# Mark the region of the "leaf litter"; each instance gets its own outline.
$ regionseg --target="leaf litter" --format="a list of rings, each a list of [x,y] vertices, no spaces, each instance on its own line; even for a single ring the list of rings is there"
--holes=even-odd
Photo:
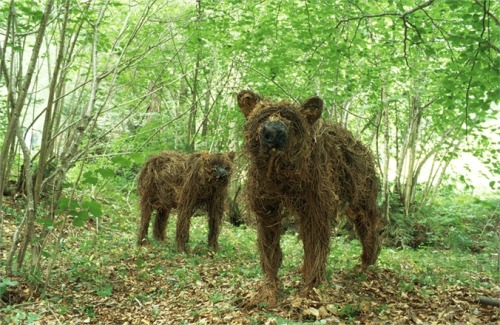
[[[17,285],[7,287],[0,305],[0,318],[29,320],[18,315],[37,315],[28,323],[41,324],[226,324],[294,324],[307,323],[330,324],[346,323],[359,324],[377,323],[432,324],[455,323],[490,324],[500,322],[500,308],[477,303],[480,295],[500,299],[500,286],[487,276],[481,275],[484,286],[450,283],[444,279],[439,283],[425,283],[411,268],[395,271],[382,262],[362,273],[355,267],[347,267],[331,270],[328,282],[306,296],[301,294],[298,267],[282,267],[279,299],[275,306],[244,307],[244,303],[260,282],[261,275],[256,248],[233,234],[236,229],[226,224],[221,235],[221,243],[226,239],[232,243],[223,244],[220,252],[214,255],[207,249],[203,239],[191,239],[191,254],[176,254],[170,228],[167,243],[155,243],[145,247],[135,248],[135,233],[125,234],[116,230],[105,233],[107,252],[100,246],[93,251],[92,263],[86,270],[75,268],[76,262],[61,261],[54,270],[54,277],[44,299],[36,288],[23,277],[10,277],[9,281],[17,281]],[[72,230],[69,251],[78,252],[82,240],[75,239],[95,236],[95,229],[88,228]],[[204,232],[204,218],[199,218],[192,231]],[[6,220],[6,239],[16,229],[11,221]],[[293,242],[300,250],[300,242],[287,241],[287,245]],[[1,252],[4,261],[7,253],[4,248]]]

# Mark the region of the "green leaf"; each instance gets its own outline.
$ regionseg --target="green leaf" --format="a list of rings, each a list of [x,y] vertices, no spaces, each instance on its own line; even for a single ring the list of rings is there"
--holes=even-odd
[[[0,284],[0,285],[5,286],[15,286],[19,283],[17,281],[13,281],[8,279],[9,278],[4,278]]]
[[[98,183],[98,178],[90,171],[88,171],[83,174],[83,183],[85,183],[95,185]]]
[[[6,278],[4,278],[0,283],[0,296],[1,296],[7,291],[7,287],[10,286],[15,286],[19,283],[16,281],[12,281]]]
[[[82,202],[82,208],[87,209],[94,217],[98,217],[102,216],[103,212],[102,211],[102,206],[99,202],[95,201],[86,201]]]
[[[80,211],[76,211],[75,216],[77,216],[77,218],[81,218],[83,221],[84,219],[84,221],[89,219],[89,214],[87,210],[78,210]]]
[[[36,313],[29,313],[26,320],[26,323],[29,324],[37,322],[41,317],[41,315]]]
[[[73,225],[77,227],[81,227],[84,226],[84,221],[86,221],[82,218],[75,218],[73,221]]]
[[[69,201],[71,201],[67,198],[63,197],[58,200],[58,204],[59,208],[63,210],[67,209],[69,205]]]
[[[98,289],[97,288],[96,292],[99,296],[104,298],[112,295],[112,289],[113,289],[111,285],[109,284],[105,284],[107,285],[102,288]]]
[[[146,155],[142,153],[132,153],[134,154],[130,154],[130,160],[135,163],[138,164],[143,164],[146,160]]]
[[[125,158],[121,156],[116,156],[111,159],[111,161],[114,163],[120,165],[124,167],[128,167],[131,166],[132,162],[128,159]]]
[[[41,225],[46,228],[53,227],[54,223],[54,220],[50,218],[37,218],[36,221]]]
[[[58,207],[62,210],[69,210],[67,209],[73,210],[77,208],[78,206],[78,202],[69,199],[64,197],[63,197],[58,200]]]
[[[115,176],[115,173],[113,169],[109,168],[100,168],[96,170],[96,173],[100,174],[103,178],[110,178]]]

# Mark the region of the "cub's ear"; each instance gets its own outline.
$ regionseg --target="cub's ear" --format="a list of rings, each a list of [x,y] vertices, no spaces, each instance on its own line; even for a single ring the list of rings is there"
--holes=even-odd
[[[324,104],[323,100],[319,97],[315,96],[304,101],[300,108],[300,110],[301,114],[305,117],[309,124],[314,124],[321,116]]]
[[[229,158],[231,161],[234,161],[235,156],[235,152],[234,151],[231,151],[227,154]]]
[[[254,109],[255,107],[261,100],[260,96],[249,90],[242,90],[237,96],[237,101],[241,111],[246,116],[244,117],[248,117]]]

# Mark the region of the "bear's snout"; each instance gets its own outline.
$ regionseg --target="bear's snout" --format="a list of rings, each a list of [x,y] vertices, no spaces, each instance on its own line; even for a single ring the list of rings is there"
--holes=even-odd
[[[272,149],[280,149],[284,147],[286,143],[288,135],[288,129],[286,124],[280,121],[272,121],[270,122],[266,122],[263,126],[260,133],[261,143],[267,146]]]
[[[226,168],[217,166],[219,167],[215,167],[215,171],[217,175],[217,179],[220,181],[224,181],[228,179],[229,175],[228,171]]]

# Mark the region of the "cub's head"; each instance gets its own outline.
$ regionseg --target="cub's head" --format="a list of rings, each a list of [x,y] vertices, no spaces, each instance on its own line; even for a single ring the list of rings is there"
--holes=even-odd
[[[269,102],[265,101],[258,95],[248,90],[244,90],[238,94],[237,99],[241,112],[245,115],[246,119],[245,132],[246,148],[252,156],[264,158],[278,154],[283,155],[294,155],[299,154],[302,148],[309,137],[311,127],[321,116],[323,105],[323,100],[318,97],[312,97],[303,102],[300,106],[296,106],[291,103],[283,101],[279,102]]]
[[[228,184],[232,171],[234,158],[235,156],[234,152],[227,153],[200,153],[200,160],[201,166],[199,173],[200,178],[204,179],[207,183],[216,185],[220,185],[224,186]]]

